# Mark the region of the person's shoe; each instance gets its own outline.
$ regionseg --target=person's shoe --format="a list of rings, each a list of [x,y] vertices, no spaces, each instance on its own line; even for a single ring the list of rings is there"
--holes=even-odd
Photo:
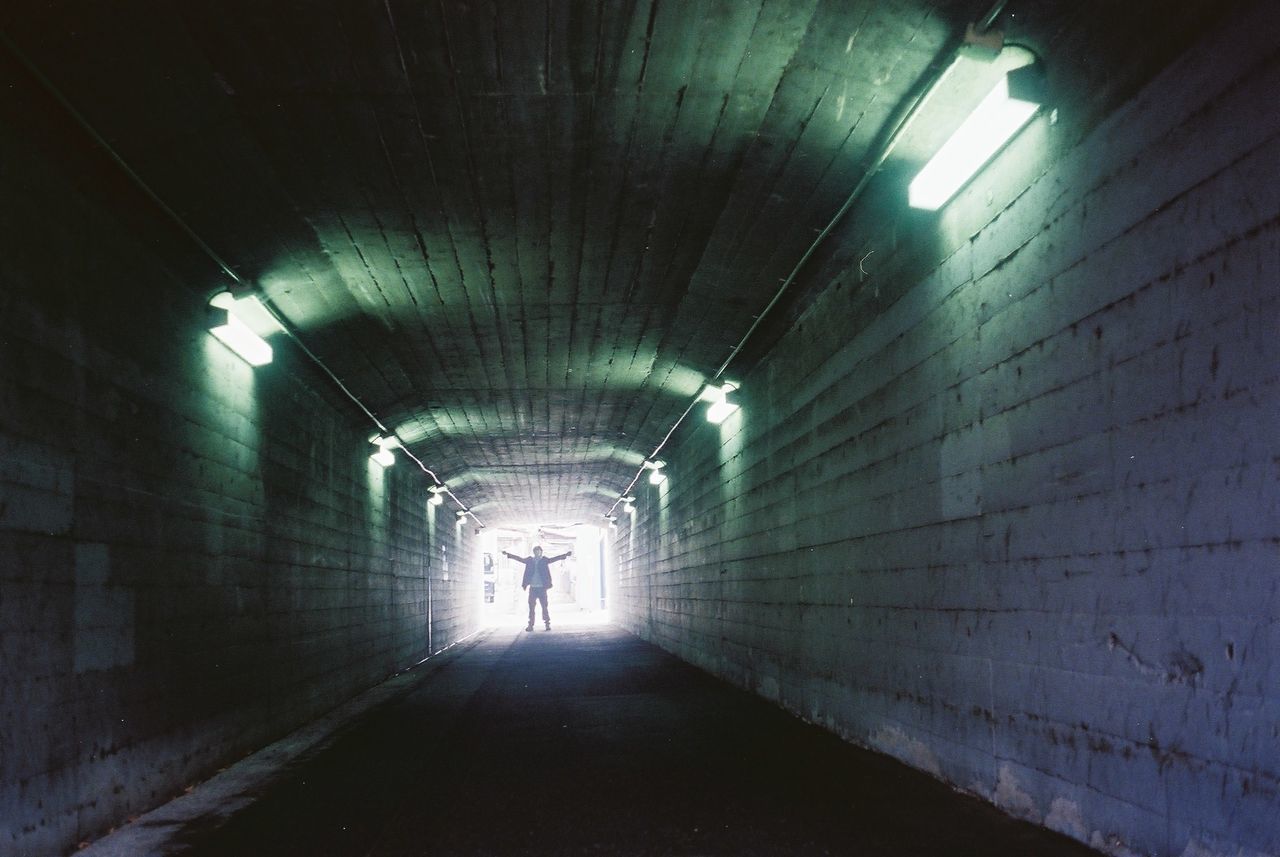
[[[530,632],[534,630],[534,628],[532,624],[530,624],[524,629],[528,632]]]
[[[551,630],[551,626],[549,622],[545,624],[545,628],[546,632]]]

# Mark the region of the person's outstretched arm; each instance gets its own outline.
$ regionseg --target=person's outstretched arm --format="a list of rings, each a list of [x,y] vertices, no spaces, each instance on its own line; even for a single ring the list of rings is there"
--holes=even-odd
[[[572,549],[563,554],[553,557],[549,557],[547,560],[548,564],[560,561],[572,555]]]
[[[502,551],[503,555],[512,560],[522,562],[522,563],[526,561],[524,557],[521,557],[511,553],[504,550]]]

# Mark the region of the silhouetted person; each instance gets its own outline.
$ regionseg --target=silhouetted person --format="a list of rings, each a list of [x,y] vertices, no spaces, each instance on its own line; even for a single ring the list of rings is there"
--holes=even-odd
[[[572,550],[555,557],[544,557],[541,546],[534,546],[532,557],[521,557],[503,550],[504,556],[524,564],[525,569],[522,581],[522,589],[527,589],[529,593],[528,603],[529,609],[527,631],[532,631],[535,618],[535,604],[540,602],[546,630],[550,631],[550,623],[547,592],[553,586],[550,568],[550,564],[564,559],[572,555]]]

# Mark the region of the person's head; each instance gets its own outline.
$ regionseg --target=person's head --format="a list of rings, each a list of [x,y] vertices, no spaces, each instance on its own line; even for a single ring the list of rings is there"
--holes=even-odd
[[[533,555],[536,557],[541,557],[543,554],[543,550],[541,546],[535,546],[533,549]]]

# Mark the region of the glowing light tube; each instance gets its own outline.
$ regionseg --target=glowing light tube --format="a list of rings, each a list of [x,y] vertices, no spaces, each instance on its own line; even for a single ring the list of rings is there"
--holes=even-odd
[[[908,189],[910,207],[934,211],[941,207],[983,167],[1032,117],[1040,107],[1039,103],[1010,96],[1008,77],[1002,77],[998,83],[911,182]]]
[[[720,401],[716,402],[709,407],[706,414],[707,420],[714,424],[720,424],[740,407],[736,404],[728,401],[727,397]]]
[[[400,447],[399,439],[395,435],[383,436],[377,435],[370,439],[379,449],[369,457],[384,468],[394,465],[395,459],[393,449]]]
[[[270,363],[274,357],[271,346],[254,332],[238,317],[228,309],[226,324],[213,327],[210,332],[240,357],[252,366],[260,366]]]
[[[699,396],[700,400],[712,403],[706,413],[707,420],[714,424],[719,424],[740,408],[737,404],[729,402],[728,395],[738,389],[738,385],[733,382],[726,382],[719,386],[707,385]]]

